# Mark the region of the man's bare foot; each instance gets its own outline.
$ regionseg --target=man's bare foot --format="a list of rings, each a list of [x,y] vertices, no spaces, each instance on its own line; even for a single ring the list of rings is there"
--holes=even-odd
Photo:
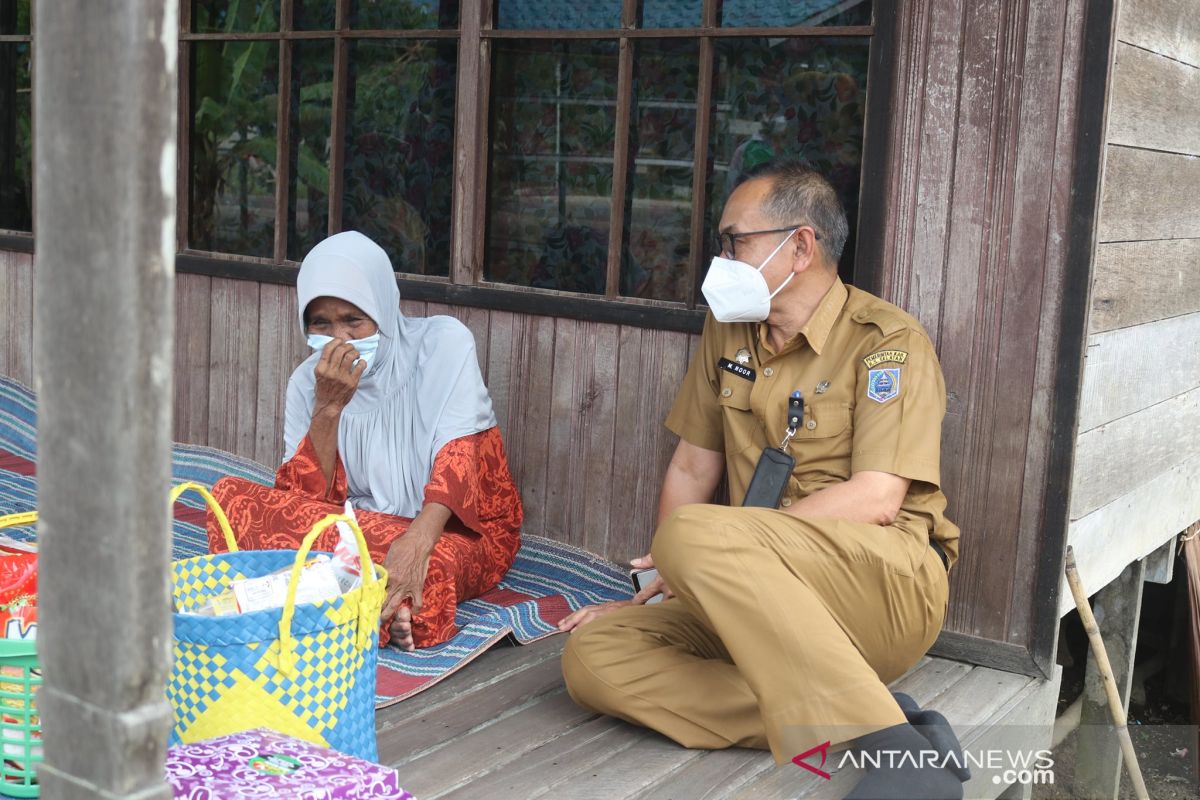
[[[391,638],[390,642],[403,650],[412,652],[415,648],[412,633],[412,611],[408,605],[401,605],[389,629]]]

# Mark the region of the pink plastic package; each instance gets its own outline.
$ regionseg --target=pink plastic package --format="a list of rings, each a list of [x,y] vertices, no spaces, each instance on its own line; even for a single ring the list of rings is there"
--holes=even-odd
[[[261,728],[169,748],[166,763],[166,776],[176,800],[359,800],[414,800],[413,796],[401,788],[394,770],[317,745]]]

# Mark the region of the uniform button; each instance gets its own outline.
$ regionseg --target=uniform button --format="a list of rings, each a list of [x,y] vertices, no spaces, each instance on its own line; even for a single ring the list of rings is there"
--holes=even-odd
[[[729,388],[724,388],[721,393],[723,397],[727,397],[731,396],[732,392],[733,391]]]
[[[806,428],[809,430],[813,430],[818,426],[815,420],[809,419],[806,424]]]
[[[771,377],[773,374],[773,368],[769,367],[766,367],[763,372],[766,377]]]
[[[793,501],[789,498],[784,498],[782,501],[782,506],[786,507],[790,507]]]

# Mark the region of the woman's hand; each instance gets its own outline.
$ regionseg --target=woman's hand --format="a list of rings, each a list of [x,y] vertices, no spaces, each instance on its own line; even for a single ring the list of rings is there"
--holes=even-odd
[[[410,600],[413,612],[419,612],[422,606],[423,587],[427,576],[429,560],[436,540],[418,530],[414,530],[415,525],[392,543],[385,557],[383,565],[388,574],[388,580],[382,618],[387,620],[394,616],[403,601]]]
[[[656,595],[662,594],[665,600],[674,596],[661,577],[657,577],[647,586],[637,593],[629,600],[621,600],[585,606],[570,614],[558,623],[559,631],[570,631],[612,611],[623,607],[644,604]],[[633,559],[629,563],[636,569],[648,569],[654,567],[652,556],[648,555]]]
[[[430,556],[452,513],[448,507],[436,502],[426,504],[404,534],[391,543],[383,564],[388,574],[388,581],[381,619],[384,624],[391,624],[391,631],[397,645],[405,650],[412,650],[411,617],[422,609],[423,589],[428,571]]]
[[[345,340],[335,338],[324,347],[315,369],[314,417],[318,411],[335,412],[339,414],[350,401],[357,389],[360,378],[367,368],[367,361],[359,359],[358,351]]]

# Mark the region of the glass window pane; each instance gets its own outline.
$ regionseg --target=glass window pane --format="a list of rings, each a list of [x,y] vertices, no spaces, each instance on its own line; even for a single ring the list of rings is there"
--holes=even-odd
[[[267,257],[273,255],[278,59],[278,44],[271,42],[193,42],[190,151],[190,246],[197,249]]]
[[[0,0],[0,34],[19,35],[28,35],[30,31],[30,0]]]
[[[762,162],[784,158],[804,161],[827,177],[834,185],[846,209],[852,230],[841,260],[844,273],[853,265],[853,248],[857,216],[863,136],[869,41],[866,37],[845,38],[749,38],[718,41],[711,151],[713,165],[708,200],[709,231],[715,230],[726,198],[744,173]]]
[[[582,3],[571,0],[497,0],[495,27],[502,29],[535,30],[540,29],[563,30],[594,30],[615,29],[620,27],[622,2],[618,0],[588,0]]]
[[[635,118],[637,123],[630,151],[634,156],[630,187],[632,198],[626,209],[628,237],[622,265],[621,294],[666,300],[685,301],[689,262],[694,142],[697,118],[696,97],[700,50],[696,40],[639,40],[635,59],[636,91]]]
[[[278,10],[280,0],[193,0],[192,31],[197,33],[232,32],[266,32],[278,30]]]
[[[292,26],[294,30],[334,30],[336,22],[336,0],[283,0],[293,3],[292,20]]]
[[[641,27],[646,29],[659,28],[688,28],[697,27],[702,24],[702,0],[643,0],[643,17]]]
[[[611,203],[618,48],[616,41],[583,41],[497,40],[494,44],[491,98],[491,153],[485,274],[492,281],[592,293],[604,293]]]
[[[451,29],[459,27],[459,0],[350,0],[348,17],[349,27],[364,30]]]
[[[0,43],[0,229],[20,231],[32,231],[32,201],[30,45],[26,43]]]
[[[871,25],[871,0],[723,0],[719,7],[720,23],[723,27],[766,27]]]
[[[449,275],[453,174],[453,146],[457,45],[455,40],[361,40],[349,42],[347,111],[345,141],[343,229],[358,229],[375,239],[390,254],[396,271],[422,274]]]
[[[288,259],[299,260],[328,233],[328,198],[333,82],[334,45],[332,41],[298,41],[293,44],[291,86],[288,216]]]

